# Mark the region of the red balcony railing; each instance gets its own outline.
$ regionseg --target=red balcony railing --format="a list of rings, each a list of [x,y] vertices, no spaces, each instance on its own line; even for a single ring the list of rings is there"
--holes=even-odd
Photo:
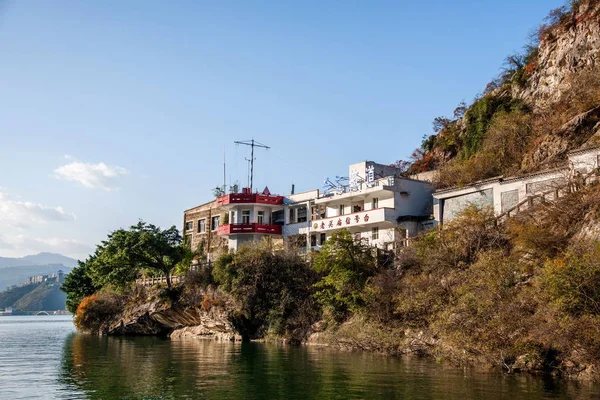
[[[222,225],[217,228],[217,234],[219,235],[242,234],[246,233],[251,234],[270,234],[281,235],[282,231],[282,226],[280,225],[263,224],[253,223],[247,224],[228,224]]]
[[[283,205],[283,196],[278,196],[259,194],[234,193],[226,195],[220,197],[216,199],[217,206],[222,206],[230,204],[236,204],[251,203],[273,205]]]

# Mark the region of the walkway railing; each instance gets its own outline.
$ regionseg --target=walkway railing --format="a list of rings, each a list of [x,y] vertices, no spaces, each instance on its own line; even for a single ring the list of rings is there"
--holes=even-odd
[[[566,184],[545,192],[529,196],[524,200],[496,217],[496,223],[498,224],[503,223],[521,212],[540,204],[546,204],[550,202],[553,202],[566,195],[580,190],[585,186],[594,182],[598,181],[598,170],[593,170],[581,177],[581,182],[578,182],[571,180]]]
[[[135,283],[142,286],[147,287],[151,287],[158,284],[167,284],[167,279],[164,275],[159,277],[143,278],[136,279]],[[171,284],[174,286],[180,285],[183,281],[186,275],[171,275]],[[198,271],[204,268],[210,267],[212,263],[208,263],[194,264],[190,266],[190,271]]]

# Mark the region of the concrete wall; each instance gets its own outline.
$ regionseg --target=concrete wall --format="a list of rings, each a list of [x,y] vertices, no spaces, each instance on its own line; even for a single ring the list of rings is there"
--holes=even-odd
[[[496,179],[478,183],[460,188],[438,191],[434,193],[434,215],[436,220],[442,222],[450,221],[460,211],[472,203],[483,205],[491,205],[497,215],[507,211],[524,200],[531,196],[566,186],[576,172],[587,174],[599,167],[600,159],[600,148],[570,153],[568,166],[561,169],[549,170],[514,178]]]

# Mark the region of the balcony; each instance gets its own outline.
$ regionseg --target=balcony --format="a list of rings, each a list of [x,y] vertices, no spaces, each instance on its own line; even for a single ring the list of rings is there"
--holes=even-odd
[[[246,224],[230,224],[220,225],[217,229],[217,234],[220,235],[245,234],[264,234],[281,235],[282,231],[282,226],[280,225],[263,224],[253,223]]]
[[[380,223],[384,222],[395,223],[395,210],[390,208],[379,208],[377,209],[369,210],[327,218],[312,220],[311,224],[312,231],[323,232],[346,228],[360,227],[368,225]]]
[[[262,194],[242,193],[235,193],[222,196],[217,198],[216,203],[217,206],[224,206],[232,204],[250,204],[277,205],[283,205],[283,196],[266,195]]]

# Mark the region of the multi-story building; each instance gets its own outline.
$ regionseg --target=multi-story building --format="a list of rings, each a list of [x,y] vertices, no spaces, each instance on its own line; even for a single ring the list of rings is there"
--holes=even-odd
[[[214,200],[198,206],[184,211],[184,239],[194,251],[198,251],[204,254],[211,261],[220,250],[227,248],[227,244],[226,240],[218,235],[217,231],[225,219],[226,213],[217,205],[217,201]]]
[[[44,282],[51,282],[62,283],[64,280],[64,273],[62,270],[58,270],[57,273],[50,274],[44,275],[29,276],[27,281],[21,284],[23,286],[32,284],[36,284]]]
[[[414,236],[426,227],[431,225],[432,203],[431,193],[433,189],[429,183],[403,177],[396,168],[368,161],[350,165],[348,185],[333,185],[314,200],[311,210],[310,223],[307,231],[312,249],[318,249],[332,233],[344,228],[349,230],[358,239],[366,241],[374,247],[391,250],[398,244],[403,245],[407,239]]]
[[[282,235],[284,196],[271,195],[266,187],[263,193],[252,193],[249,188],[244,188],[241,193],[232,193],[217,198],[215,202],[219,209],[225,212],[225,221],[217,228],[217,235],[227,239],[229,249],[236,250],[245,243],[258,240],[264,237],[270,237],[281,241]]]
[[[403,177],[398,169],[369,161],[363,161],[349,166],[349,179],[338,179],[335,184],[330,182],[323,191],[315,190],[283,196],[273,195],[266,189],[261,193],[252,193],[246,188],[240,193],[233,193],[222,196],[213,201],[186,211],[184,218],[185,231],[192,248],[208,241],[209,235],[226,239],[227,245],[222,242],[210,251],[225,247],[234,251],[245,243],[269,237],[301,251],[318,250],[333,232],[346,228],[358,239],[367,241],[370,245],[383,249],[392,249],[428,226],[432,226],[432,186],[427,182]],[[211,231],[207,230],[210,222]]]

